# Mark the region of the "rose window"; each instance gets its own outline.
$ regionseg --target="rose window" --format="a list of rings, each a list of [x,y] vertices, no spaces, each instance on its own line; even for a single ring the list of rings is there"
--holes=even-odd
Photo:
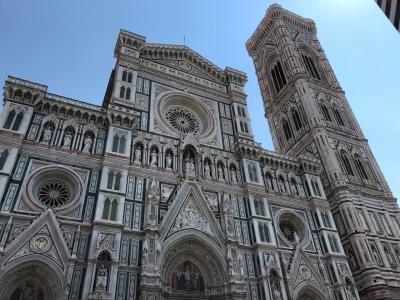
[[[79,205],[84,194],[84,184],[81,177],[73,170],[64,166],[58,165],[48,165],[46,166],[40,167],[30,173],[27,179],[23,193],[24,199],[30,208],[37,211],[52,209],[56,212],[68,213],[74,210]]]
[[[299,235],[297,230],[295,226],[291,223],[287,221],[282,221],[279,226],[282,233],[284,235],[286,239],[292,242],[298,242],[299,240]]]
[[[50,180],[40,184],[42,185],[38,188],[37,195],[38,200],[48,208],[54,208],[62,206],[66,204],[70,200],[71,194],[70,188],[62,182],[58,180]]]
[[[217,108],[214,104],[212,104],[207,100],[196,97],[186,93],[172,91],[163,93],[156,97],[154,105],[154,112],[153,119],[150,125],[155,131],[175,137],[180,138],[185,135],[195,135],[199,142],[207,143],[211,141],[215,142],[217,132],[215,112]]]
[[[175,108],[170,109],[166,114],[166,118],[174,128],[181,132],[186,133],[191,133],[198,134],[200,130],[200,124],[196,116],[192,113],[184,109],[175,107]]]

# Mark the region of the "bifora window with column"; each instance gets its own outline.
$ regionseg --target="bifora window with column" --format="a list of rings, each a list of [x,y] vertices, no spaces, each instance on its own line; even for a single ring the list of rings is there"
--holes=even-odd
[[[280,61],[277,61],[271,70],[271,74],[276,92],[277,93],[279,93],[287,83],[287,81],[281,64]]]

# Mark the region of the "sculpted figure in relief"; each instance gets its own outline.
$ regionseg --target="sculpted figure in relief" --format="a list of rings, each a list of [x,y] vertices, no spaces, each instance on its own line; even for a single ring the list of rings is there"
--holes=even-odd
[[[65,134],[63,144],[63,148],[70,148],[71,146],[72,139],[72,135],[70,131],[69,131]]]
[[[82,152],[85,153],[90,153],[92,146],[93,143],[92,138],[90,135],[87,135],[84,141],[84,146]]]
[[[102,291],[106,290],[107,286],[108,274],[108,270],[103,266],[105,265],[101,265],[97,273],[96,288],[96,290],[100,291],[104,290]]]
[[[218,164],[218,178],[219,180],[223,180],[224,179],[223,170],[221,164]]]
[[[142,147],[139,145],[138,145],[135,150],[135,157],[134,162],[137,163],[141,163],[142,155]]]
[[[43,131],[43,137],[42,142],[44,143],[48,143],[46,144],[50,143],[51,135],[52,137],[52,132],[51,125],[47,125]]]
[[[157,166],[158,156],[158,154],[156,150],[154,148],[151,153],[151,157],[150,166],[155,167]]]
[[[234,168],[230,168],[230,175],[232,183],[237,183],[237,181],[236,172]]]
[[[168,151],[166,158],[166,169],[172,169],[172,157],[170,153]]]
[[[204,168],[205,177],[207,178],[211,178],[211,170],[210,165],[208,161],[208,159],[205,163]]]

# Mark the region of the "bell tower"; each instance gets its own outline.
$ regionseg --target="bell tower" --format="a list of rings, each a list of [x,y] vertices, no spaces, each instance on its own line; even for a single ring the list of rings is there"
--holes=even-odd
[[[322,177],[325,190],[355,279],[362,299],[397,299],[400,282],[399,276],[395,276],[400,264],[400,242],[399,209],[392,194],[354,115],[343,91],[318,40],[315,23],[311,20],[300,17],[284,9],[278,5],[272,5],[252,36],[246,44],[248,52],[253,60],[263,99],[265,115],[269,123],[274,145],[277,152],[294,157],[309,156],[320,160],[323,166]],[[306,189],[311,190],[315,188],[306,184]]]

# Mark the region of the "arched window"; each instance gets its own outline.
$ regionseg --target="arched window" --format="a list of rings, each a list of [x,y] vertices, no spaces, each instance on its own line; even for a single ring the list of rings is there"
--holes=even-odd
[[[120,93],[119,97],[122,98],[126,97],[125,96],[125,88],[123,85],[120,89]]]
[[[241,132],[244,132],[244,128],[243,123],[241,120],[239,123]]]
[[[264,228],[262,223],[258,223],[258,226],[260,238],[261,242],[265,242],[264,237]]]
[[[268,188],[270,190],[275,190],[275,188],[272,175],[268,172],[266,175],[266,179]]]
[[[283,127],[285,136],[287,141],[288,141],[293,137],[291,129],[289,123],[285,120],[283,120]]]
[[[119,172],[117,173],[116,173],[115,177],[114,186],[114,190],[120,190],[121,178],[121,173]]]
[[[334,108],[333,111],[335,118],[338,124],[342,126],[346,126],[345,125],[342,118],[340,113],[338,109]]]
[[[287,82],[284,74],[283,69],[279,60],[271,70],[271,74],[274,84],[276,92],[277,93],[279,93],[283,88],[286,84]]]
[[[118,134],[115,134],[113,138],[112,151],[113,152],[118,152],[118,148],[120,143],[120,138]]]
[[[116,221],[117,210],[117,206],[118,206],[117,200],[114,200],[112,203],[111,207],[110,220],[115,221]]]
[[[355,155],[354,161],[360,175],[362,179],[368,180],[369,178],[360,157],[357,155],[356,157]]]
[[[258,179],[257,168],[255,164],[251,162],[249,162],[248,167],[249,180],[252,182],[258,182]]]
[[[102,219],[108,219],[110,208],[110,200],[108,197],[104,202],[103,212],[102,217]]]
[[[118,151],[119,153],[124,154],[125,152],[126,139],[125,136],[121,136],[119,140],[119,144]]]
[[[20,111],[15,119],[14,124],[12,130],[17,131],[18,131],[19,127],[20,125],[21,127],[22,118],[23,120],[24,115],[21,110],[21,113]]]
[[[128,74],[128,83],[132,83],[132,74],[130,71]]]
[[[314,195],[321,197],[322,196],[319,186],[318,182],[315,180],[311,180],[312,190],[313,188]]]
[[[292,116],[294,123],[296,131],[298,131],[303,127],[298,111],[294,109],[292,112]]]
[[[291,188],[293,194],[298,196],[299,194],[299,193],[296,181],[294,178],[291,178],[290,182]]]
[[[122,81],[126,81],[127,77],[127,72],[125,69],[122,73]]]
[[[340,153],[340,157],[346,173],[348,175],[354,176],[354,173],[350,163],[345,153],[341,152],[343,153]]]
[[[285,180],[282,175],[279,175],[278,180],[280,192],[285,193],[286,193],[286,189]]]
[[[326,120],[330,122],[332,122],[332,119],[328,110],[325,104],[320,104],[321,109],[325,119]]]
[[[244,124],[244,132],[249,133],[248,126],[246,122],[242,123]]]
[[[303,54],[302,53],[302,58],[308,72],[310,76],[314,78],[319,80],[321,79],[319,75],[316,67],[314,62],[312,58]]]
[[[10,128],[15,116],[15,111],[13,110],[11,111],[10,111],[7,118],[5,123],[4,124],[3,128],[8,129]]]
[[[128,89],[127,87],[126,92],[125,98],[128,100],[130,100],[131,89],[129,87]]]
[[[113,187],[114,179],[115,175],[114,177],[114,172],[112,171],[111,170],[108,174],[107,185],[107,189],[112,189]]]
[[[1,171],[4,167],[9,154],[9,153],[8,149],[3,149],[5,150],[1,151],[0,158],[0,169]]]

